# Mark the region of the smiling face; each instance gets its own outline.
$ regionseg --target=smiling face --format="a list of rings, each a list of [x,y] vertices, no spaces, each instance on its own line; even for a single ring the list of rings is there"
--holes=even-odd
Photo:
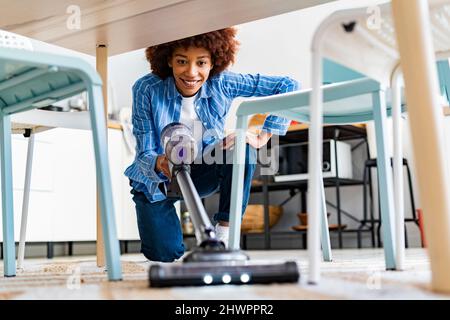
[[[169,65],[172,69],[177,89],[183,96],[188,97],[195,95],[200,89],[203,84],[208,78],[211,70],[213,66],[210,53],[205,48],[191,47],[187,49],[180,47],[175,49],[171,58],[168,62]]]

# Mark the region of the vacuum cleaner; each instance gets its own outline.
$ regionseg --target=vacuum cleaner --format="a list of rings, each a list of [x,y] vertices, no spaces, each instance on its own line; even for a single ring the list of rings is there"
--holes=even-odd
[[[300,276],[297,263],[293,261],[272,264],[251,262],[246,254],[240,250],[228,250],[223,242],[216,239],[215,230],[208,216],[197,191],[190,176],[190,166],[194,161],[199,149],[190,129],[186,125],[176,122],[168,125],[162,130],[161,141],[171,169],[172,178],[166,190],[167,196],[182,197],[190,214],[194,226],[197,243],[196,247],[184,257],[181,263],[157,264],[151,266],[149,272],[149,287],[198,286],[228,284],[242,285],[247,284],[260,284],[294,282],[298,282]]]

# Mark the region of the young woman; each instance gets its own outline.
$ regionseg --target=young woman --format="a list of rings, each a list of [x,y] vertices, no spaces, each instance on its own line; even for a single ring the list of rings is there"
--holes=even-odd
[[[236,74],[224,70],[234,62],[239,42],[235,39],[236,31],[233,27],[219,30],[147,48],[145,53],[152,72],[136,81],[133,87],[133,108],[132,113],[133,133],[137,141],[135,161],[124,173],[130,179],[131,191],[136,207],[138,227],[141,240],[141,251],[148,260],[170,262],[184,255],[183,235],[174,205],[178,199],[167,197],[164,191],[164,183],[171,179],[168,162],[160,142],[160,134],[165,126],[174,122],[181,122],[192,128],[197,141],[202,148],[220,143],[224,153],[229,153],[234,143],[234,134],[224,137],[224,124],[233,98],[240,97],[265,96],[298,90],[298,83],[287,77]],[[219,211],[214,216],[217,237],[227,245],[232,168],[232,164],[200,163],[191,166],[191,177],[201,197],[205,197],[220,190]],[[256,164],[256,150],[266,144],[273,134],[285,135],[290,122],[283,118],[270,115],[266,118],[260,135],[247,134],[247,142],[244,184],[243,214],[248,203],[252,178]]]

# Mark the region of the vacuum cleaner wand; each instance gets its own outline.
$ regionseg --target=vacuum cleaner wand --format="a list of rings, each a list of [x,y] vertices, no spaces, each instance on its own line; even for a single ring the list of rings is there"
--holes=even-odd
[[[191,218],[195,229],[196,235],[197,240],[200,244],[210,240],[211,238],[215,238],[214,228],[211,223],[201,201],[200,197],[196,191],[195,187],[189,174],[185,168],[183,168],[177,171],[176,176],[177,181],[182,193],[188,210],[191,214]]]

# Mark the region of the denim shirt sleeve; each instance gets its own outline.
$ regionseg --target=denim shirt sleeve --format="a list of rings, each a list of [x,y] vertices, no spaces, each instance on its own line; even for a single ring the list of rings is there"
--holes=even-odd
[[[141,172],[153,182],[160,182],[168,180],[163,174],[155,171],[156,160],[158,156],[157,152],[158,140],[156,131],[153,120],[151,104],[149,93],[150,86],[142,81],[137,81],[133,87],[133,100],[132,117],[133,133],[136,138],[136,162]]]
[[[223,79],[223,87],[224,91],[230,98],[243,97],[248,97],[267,96],[294,91],[299,89],[299,83],[293,79],[288,77],[272,76],[265,76],[258,74],[253,75],[249,74],[238,74],[225,71]],[[273,115],[268,115],[265,120],[262,130],[278,135],[285,135],[290,124],[290,120],[285,118]]]

